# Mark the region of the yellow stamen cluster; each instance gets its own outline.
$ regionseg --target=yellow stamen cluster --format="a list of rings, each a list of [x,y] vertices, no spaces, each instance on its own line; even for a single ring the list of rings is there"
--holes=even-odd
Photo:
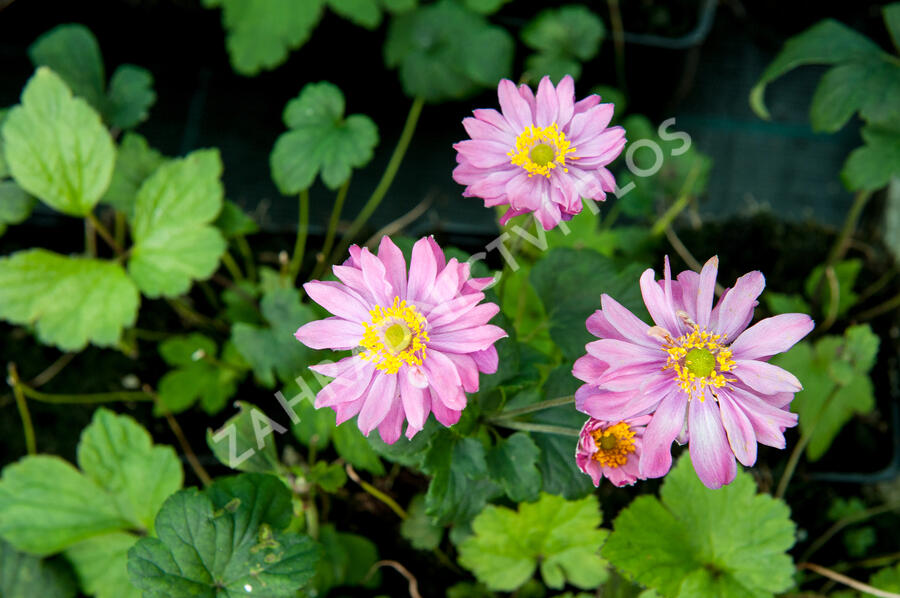
[[[671,369],[675,372],[677,381],[682,391],[693,398],[698,397],[701,401],[705,400],[705,392],[708,387],[721,388],[735,379],[725,377],[722,373],[731,371],[735,365],[731,350],[723,344],[723,335],[713,334],[701,330],[695,325],[691,332],[676,339],[667,338],[667,342],[663,346],[668,354],[667,365],[662,369]]]
[[[629,453],[635,452],[634,433],[626,422],[620,422],[603,430],[596,430],[591,434],[597,450],[592,456],[593,460],[598,461],[601,466],[615,468],[623,465],[627,462]]]
[[[576,150],[566,138],[564,133],[560,131],[555,122],[547,127],[528,126],[516,139],[515,148],[506,153],[511,159],[511,164],[521,167],[527,171],[529,177],[537,174],[549,178],[551,170],[558,166],[563,168],[563,172],[568,172],[565,159],[576,160],[576,156],[567,156]]]
[[[426,356],[426,344],[429,340],[426,328],[427,322],[414,306],[395,297],[392,306],[388,308],[377,306],[370,311],[371,322],[362,322],[365,331],[360,345],[367,350],[360,355],[362,359],[372,361],[378,369],[390,374],[396,373],[403,364],[421,366]]]

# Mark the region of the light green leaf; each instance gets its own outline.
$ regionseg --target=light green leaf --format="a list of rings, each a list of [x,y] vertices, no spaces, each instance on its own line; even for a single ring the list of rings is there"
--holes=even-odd
[[[56,210],[74,216],[84,216],[92,210],[109,185],[115,161],[115,149],[111,138],[96,112],[82,98],[75,98],[62,80],[52,71],[42,66],[29,81],[22,94],[22,103],[11,110],[3,126],[2,133],[8,167],[13,177],[22,188]]]
[[[794,544],[795,525],[790,521],[788,505],[765,494],[757,494],[752,476],[739,470],[734,482],[716,491],[705,487],[694,472],[689,459],[685,454],[665,478],[661,491],[661,501],[651,496],[640,496],[621,512],[614,522],[614,529],[603,549],[603,555],[617,568],[643,585],[656,589],[660,595],[669,598],[765,598],[792,588],[794,568],[786,551]]]
[[[553,9],[544,10],[525,26],[521,33],[521,39],[529,47],[545,55],[584,62],[590,60],[596,56],[606,31],[602,20],[587,7],[579,5],[571,5]]]
[[[29,48],[29,55],[35,67],[48,67],[58,74],[75,95],[83,98],[99,112],[103,111],[105,100],[105,76],[102,56],[96,39],[88,28],[79,24],[64,24],[56,27],[39,37]]]
[[[801,294],[785,294],[772,291],[766,291],[763,297],[766,306],[773,314],[796,313],[801,313],[812,314],[812,308]]]
[[[138,536],[123,532],[116,532],[87,539],[66,549],[65,555],[73,565],[81,586],[86,593],[97,598],[141,598],[141,591],[132,585],[128,577],[127,564],[127,551],[138,541]]]
[[[242,236],[253,234],[259,231],[259,227],[255,220],[249,215],[245,213],[241,207],[229,200],[225,200],[223,206],[222,210],[214,224],[222,233],[227,238]]]
[[[102,200],[125,214],[130,220],[133,216],[135,203],[139,189],[143,183],[165,160],[161,153],[150,147],[146,139],[137,133],[127,132],[120,142],[116,158],[115,167],[110,184]]]
[[[459,546],[461,564],[475,573],[477,578],[493,590],[512,591],[531,578],[539,563],[544,583],[549,587],[559,589],[568,583],[584,589],[596,588],[605,580],[607,575],[605,562],[600,556],[600,548],[608,532],[598,528],[601,522],[600,508],[596,496],[590,496],[578,501],[569,501],[553,495],[542,494],[537,502],[519,504],[518,512],[502,507],[488,506],[472,523],[474,534]]]
[[[337,87],[327,82],[307,84],[298,96],[286,105],[283,118],[290,130],[279,137],[270,156],[271,176],[283,194],[292,195],[309,188],[319,173],[327,188],[336,189],[350,178],[351,170],[365,165],[373,158],[373,150],[378,141],[377,127],[367,116],[356,114],[344,118],[345,103],[343,95]]]
[[[10,544],[0,539],[0,595],[4,598],[72,598],[76,593],[76,586],[68,571],[57,561],[46,561],[25,553],[16,551]]]
[[[515,502],[533,501],[537,499],[542,483],[541,474],[536,465],[540,454],[539,449],[527,434],[521,432],[517,432],[508,437],[498,440],[496,446],[487,451],[486,460],[490,477],[501,485],[510,499]]]
[[[94,259],[65,257],[42,249],[33,249],[0,259],[0,317],[15,324],[36,326],[37,337],[43,343],[53,345],[68,351],[76,351],[85,347],[89,342],[99,346],[113,346],[119,342],[123,328],[132,326],[136,319],[139,300],[137,289],[117,263]]]
[[[313,576],[318,556],[316,544],[307,536],[282,531],[291,519],[290,492],[278,479],[260,474],[245,474],[217,482],[205,494],[193,489],[180,491],[167,499],[156,520],[157,538],[142,538],[129,552],[128,568],[131,582],[142,590],[145,598],[168,598],[172,596],[195,596],[207,598],[232,598],[249,594],[277,598],[292,598]]]
[[[854,150],[847,159],[841,172],[841,178],[845,186],[851,190],[877,190],[887,185],[893,177],[900,177],[900,131],[874,126],[866,126],[860,129],[865,145]]]
[[[153,88],[154,79],[151,73],[143,68],[126,64],[119,67],[111,77],[109,86],[106,110],[106,119],[110,126],[125,129],[131,128],[146,120],[149,114],[149,110],[156,100],[156,94]]]
[[[826,19],[789,40],[775,59],[765,70],[757,83],[751,91],[750,98],[750,105],[760,118],[768,119],[769,115],[764,98],[765,88],[767,84],[789,71],[799,66],[811,64],[834,64],[861,58],[876,56],[881,53],[880,48],[870,40],[835,20]]]
[[[443,536],[443,528],[434,524],[426,513],[425,506],[425,495],[417,494],[410,502],[406,510],[408,517],[400,523],[400,534],[408,540],[413,547],[419,550],[432,550],[439,546]]]
[[[215,413],[221,410],[229,399],[235,394],[239,382],[245,375],[246,368],[243,363],[235,363],[235,359],[229,359],[228,350],[231,345],[226,343],[221,356],[217,358],[217,348],[215,342],[205,336],[195,333],[190,335],[173,337],[160,344],[159,350],[166,363],[177,367],[163,376],[157,386],[157,390],[160,404],[155,406],[154,411],[155,415],[163,415],[167,409],[170,413],[177,413],[188,408],[199,399],[207,413]]]
[[[0,134],[0,181],[10,175],[9,174],[8,166],[4,154],[4,144],[2,134]],[[0,108],[0,133],[2,133],[2,129],[9,111],[9,108]]]
[[[131,417],[116,414],[102,407],[95,411],[91,424],[83,430],[78,447],[78,465],[85,474],[114,496],[119,512],[131,522],[133,527],[152,531],[153,520],[164,500],[183,485],[183,472],[179,458],[171,446],[154,446],[148,432]]]
[[[18,548],[39,555],[53,554],[78,542],[96,535],[129,527],[131,523],[118,511],[115,500],[97,484],[65,461],[56,457],[39,455],[27,457],[4,468],[0,482],[0,536]]]
[[[374,29],[378,27],[381,22],[381,12],[379,4],[376,0],[326,0],[329,6],[334,12],[342,17],[347,19],[356,24],[369,29]]]
[[[222,208],[223,190],[220,180],[222,165],[217,150],[198,150],[182,159],[171,161],[159,167],[141,186],[136,199],[132,230],[134,244],[128,266],[129,273],[143,293],[149,297],[173,297],[186,292],[190,287],[192,280],[203,280],[214,274],[226,245],[221,233],[209,223],[214,221]]]
[[[869,584],[881,590],[888,592],[900,593],[900,564],[891,567],[887,567],[878,571],[870,577]]]
[[[290,51],[298,48],[305,43],[321,18],[322,10],[322,0],[268,0],[264,4],[251,0],[203,0],[207,8],[221,6],[223,25],[227,31],[226,43],[232,66],[236,72],[246,76],[254,76],[262,70],[271,70],[285,61]]]
[[[239,412],[224,423],[221,428],[214,433],[207,429],[207,443],[215,456],[221,463],[231,468],[246,472],[277,473],[283,469],[278,457],[274,436],[275,428],[273,421],[259,408],[247,402],[236,401]]]
[[[9,224],[19,224],[29,217],[34,206],[34,199],[22,190],[15,182],[11,181],[0,180],[0,234],[1,236]]]

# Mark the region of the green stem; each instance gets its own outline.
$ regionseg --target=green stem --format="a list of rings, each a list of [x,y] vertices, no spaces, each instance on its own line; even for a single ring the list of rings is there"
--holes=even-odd
[[[551,425],[540,424],[525,422],[504,420],[491,420],[492,425],[518,430],[536,432],[578,437],[580,435],[580,431],[573,428]]]
[[[252,281],[256,281],[256,269],[252,251],[244,235],[237,235],[234,240],[243,259],[245,269],[248,279]]]
[[[22,385],[15,365],[11,363],[8,366],[8,372],[13,392],[22,422],[27,452],[30,456],[37,453],[34,429],[30,413],[27,406],[27,402],[23,392]]]
[[[299,193],[299,218],[298,227],[295,244],[287,275],[291,284],[293,285],[301,268],[306,246],[309,224],[309,192],[307,188]]]
[[[333,246],[337,229],[350,184],[352,178],[348,178],[346,182],[339,188],[329,221],[328,227],[322,250],[318,256],[318,262],[310,278],[315,280],[320,276],[326,265],[326,260]]]
[[[391,497],[367,482],[362,480],[350,464],[346,464],[345,470],[349,478],[363,488],[363,490],[390,508],[399,517],[404,520],[408,518],[407,512]]]
[[[690,192],[701,169],[701,165],[699,160],[695,160],[691,169],[686,177],[678,196],[676,200],[654,224],[650,233],[654,236],[662,235],[666,229],[674,220],[689,204],[691,197]]]
[[[237,263],[231,254],[227,250],[222,256],[222,262],[235,282],[239,282],[245,279]]]
[[[829,541],[833,537],[848,526],[894,510],[900,510],[900,502],[893,502],[871,508],[855,513],[837,521],[830,527],[809,546],[800,558],[801,563],[806,561]]]
[[[515,417],[526,414],[554,407],[562,406],[574,403],[575,399],[574,395],[551,399],[519,408],[504,411],[492,417],[489,421],[494,422]]]
[[[92,211],[86,215],[86,219],[90,222],[93,227],[109,246],[114,250],[117,255],[121,255],[123,252],[123,248],[116,241],[112,235],[100,221]]]
[[[898,294],[880,304],[861,313],[855,318],[858,321],[866,321],[885,313],[892,311],[898,307],[900,307],[900,292]]]
[[[122,401],[152,401],[154,397],[142,391],[119,391],[100,393],[74,394],[51,394],[38,391],[20,382],[18,386],[26,397],[42,402],[56,404],[92,404]]]
[[[331,255],[328,262],[335,263],[346,251],[353,239],[376,210],[389,188],[401,164],[413,135],[424,104],[424,99],[419,97],[414,100],[399,139],[382,177],[372,194],[358,215],[351,224],[342,241]]]
[[[84,223],[85,245],[85,253],[92,258],[97,256],[97,247],[95,230],[91,222],[86,219]]]
[[[842,258],[847,248],[849,240],[856,229],[860,215],[872,194],[870,191],[860,191],[854,196],[854,201],[846,218],[840,234],[830,252],[826,262],[826,266],[833,265]]]
[[[116,241],[120,246],[124,246],[125,242],[125,236],[127,228],[127,223],[125,214],[119,211],[115,211],[114,216],[115,217],[114,224],[114,237]]]
[[[319,521],[318,510],[315,501],[315,492],[310,491],[308,499],[304,504],[304,512],[306,520],[307,530],[307,534],[315,540],[317,540],[319,536]]]

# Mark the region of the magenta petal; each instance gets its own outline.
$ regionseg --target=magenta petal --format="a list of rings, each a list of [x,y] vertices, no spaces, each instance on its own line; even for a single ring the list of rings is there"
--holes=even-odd
[[[422,238],[415,243],[412,251],[407,292],[407,299],[414,302],[420,299],[426,299],[431,292],[437,272],[438,266],[433,251],[427,238]]]
[[[347,350],[352,349],[360,345],[360,341],[365,331],[360,323],[352,322],[336,317],[332,317],[321,320],[309,322],[296,331],[295,336],[300,342],[313,349],[326,349]]]
[[[433,396],[432,395],[431,407],[437,421],[443,425],[449,427],[455,424],[459,421],[461,414],[461,410],[456,410],[446,407],[442,401]]]
[[[701,271],[698,290],[696,311],[697,315],[696,321],[702,330],[708,327],[713,302],[718,265],[718,257],[714,256],[706,262]]]
[[[796,313],[778,315],[762,320],[742,333],[730,347],[736,359],[753,359],[766,358],[787,350],[813,330],[814,323],[808,315]]]
[[[358,294],[354,293],[342,284],[335,282],[310,281],[302,286],[311,299],[333,314],[348,320],[361,322],[369,318],[369,311]]]
[[[332,407],[341,403],[354,401],[366,393],[378,371],[369,363],[362,360],[358,357],[354,357],[353,369],[349,371],[349,375],[343,375],[333,380],[316,395],[315,408]]]
[[[610,338],[620,340],[626,340],[624,336],[619,333],[609,322],[608,319],[601,310],[597,310],[592,315],[587,318],[586,323],[587,330],[593,335],[599,338]]]
[[[685,394],[674,391],[667,396],[663,398],[646,429],[643,439],[643,450],[640,465],[640,475],[645,478],[656,478],[664,476],[670,470],[672,461],[671,446],[673,441],[683,427],[688,400]]]
[[[743,360],[737,359],[735,363],[733,374],[750,388],[763,394],[773,394],[783,392],[797,392],[803,389],[798,379],[791,373],[777,366],[766,362],[751,360]]]
[[[608,322],[627,340],[638,345],[655,350],[659,350],[660,341],[648,335],[650,327],[627,309],[608,295],[602,294],[601,299],[602,311]]]
[[[538,91],[536,95],[536,111],[535,118],[536,124],[540,127],[547,127],[557,121],[559,109],[557,94],[555,89],[549,77],[544,75],[539,84]]]
[[[628,366],[648,364],[654,364],[663,359],[665,355],[661,350],[649,348],[629,342],[612,339],[601,339],[587,344],[586,349],[588,353],[603,362],[607,363],[610,367],[607,374]]]
[[[475,328],[450,332],[440,332],[436,331],[430,335],[429,349],[435,349],[455,353],[469,353],[486,349],[499,339],[509,336],[504,330],[494,325],[483,325]]]
[[[515,84],[511,80],[504,79],[499,83],[498,90],[498,96],[499,102],[503,116],[509,121],[515,131],[520,132],[527,126],[532,124],[532,113],[527,101],[522,98]]]
[[[593,356],[588,354],[577,359],[574,363],[572,373],[574,377],[586,382],[591,382],[603,375],[609,366],[605,363]]]
[[[750,467],[756,462],[757,454],[757,441],[751,422],[740,408],[736,406],[727,392],[719,391],[718,399],[721,419],[731,448],[740,464]]]
[[[439,351],[429,349],[424,364],[424,369],[428,379],[429,387],[448,408],[460,410],[466,406],[466,398],[461,389],[462,382],[455,365],[448,357]]]
[[[699,478],[708,488],[715,489],[731,482],[735,478],[737,469],[734,454],[728,443],[717,403],[711,400],[692,400],[689,407],[688,422],[690,433],[689,450],[692,463]]]
[[[397,375],[378,372],[375,377],[366,397],[365,403],[360,412],[358,420],[358,428],[367,436],[385,418],[392,406],[397,391]]]
[[[796,426],[798,422],[797,414],[776,407],[751,392],[736,388],[727,391],[733,398],[735,403],[745,414],[751,422],[757,439],[759,443],[781,449],[785,448],[786,444],[783,433],[785,429]]]
[[[406,370],[402,370],[399,374],[398,381],[400,393],[400,398],[410,427],[420,431],[423,428],[430,409],[430,398],[426,390],[417,387],[410,383]],[[425,399],[429,399],[427,405]]]
[[[406,262],[402,252],[387,235],[382,237],[379,247],[378,257],[382,262],[385,268],[387,274],[387,278],[392,288],[395,295],[400,297],[401,300],[405,300],[407,287],[406,276]]]
[[[486,349],[469,354],[472,356],[476,363],[480,372],[487,374],[492,374],[496,372],[498,368],[499,358],[496,347],[492,345]]]
[[[724,295],[719,305],[715,308],[711,324],[711,328],[728,339],[733,339],[739,334],[750,320],[758,298],[765,286],[765,279],[761,272],[755,271],[744,275],[737,280],[734,287]]]
[[[655,280],[655,272],[651,269],[647,269],[640,278],[640,285],[644,302],[653,321],[659,326],[667,330],[674,336],[679,336],[679,321],[674,312],[671,301],[667,300],[665,292]]]
[[[383,441],[387,444],[393,444],[399,439],[402,429],[402,424],[404,420],[404,410],[399,400],[395,397],[392,402],[391,407],[387,414],[378,426],[379,433]]]

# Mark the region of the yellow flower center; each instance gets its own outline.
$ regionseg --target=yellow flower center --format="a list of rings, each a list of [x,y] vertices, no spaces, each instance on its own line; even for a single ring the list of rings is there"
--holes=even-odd
[[[554,123],[547,127],[527,126],[523,132],[516,138],[515,147],[507,153],[513,165],[520,166],[527,171],[529,177],[537,174],[549,178],[551,170],[561,166],[564,172],[568,172],[565,159],[576,160],[577,156],[568,156],[577,149],[570,147],[570,143]]]
[[[362,359],[372,361],[378,369],[390,374],[396,373],[403,364],[421,366],[426,356],[426,344],[429,340],[426,320],[415,307],[395,297],[392,306],[388,308],[377,306],[370,311],[371,322],[362,322],[365,331],[360,345],[367,350],[360,355]]]
[[[668,354],[667,363],[663,369],[670,369],[674,371],[676,380],[682,390],[692,398],[698,397],[701,401],[705,400],[706,388],[720,388],[736,379],[724,377],[723,373],[731,371],[735,365],[731,350],[723,344],[723,336],[702,331],[695,325],[691,332],[676,339],[667,336],[663,346]],[[715,390],[710,391],[715,397]]]
[[[601,466],[614,468],[624,465],[627,461],[629,453],[635,452],[634,439],[634,433],[626,422],[620,422],[603,430],[595,430],[592,435],[597,451],[592,455],[592,459],[599,462]]]

